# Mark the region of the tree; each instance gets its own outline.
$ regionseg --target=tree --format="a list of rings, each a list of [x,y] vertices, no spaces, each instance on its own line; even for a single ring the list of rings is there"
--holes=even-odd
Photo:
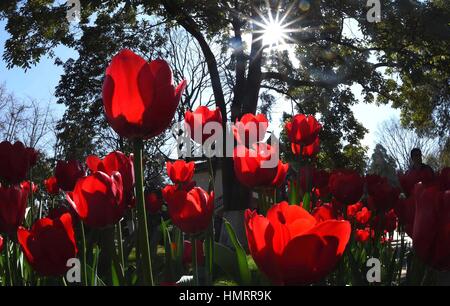
[[[396,164],[395,159],[388,154],[386,149],[380,144],[377,144],[374,149],[374,151],[371,158],[371,162],[368,171],[369,174],[375,174],[380,176],[385,177],[389,180],[392,185],[397,185]]]
[[[448,4],[443,1],[410,1],[402,0],[383,2],[381,22],[372,24],[365,19],[367,7],[360,1],[349,0],[343,1],[308,1],[308,5],[298,6],[298,1],[174,0],[108,1],[97,0],[84,3],[81,10],[81,22],[73,32],[65,20],[65,6],[52,0],[2,2],[0,9],[0,17],[8,20],[7,29],[11,35],[5,46],[4,58],[10,66],[29,67],[45,54],[52,55],[53,48],[60,43],[76,49],[80,54],[81,60],[65,62],[65,77],[71,80],[60,83],[58,94],[67,98],[60,101],[68,106],[64,121],[69,125],[68,132],[76,134],[76,129],[84,129],[78,145],[89,152],[96,148],[91,141],[97,134],[91,122],[101,121],[101,102],[98,98],[102,73],[109,58],[120,48],[132,46],[134,50],[147,55],[159,52],[165,36],[159,34],[153,25],[163,22],[166,28],[181,27],[195,39],[207,65],[214,102],[221,109],[224,125],[248,112],[256,113],[261,96],[268,94],[282,95],[288,101],[297,105],[301,111],[319,116],[328,127],[322,138],[325,148],[331,152],[342,150],[345,142],[356,147],[366,131],[351,113],[350,106],[358,101],[351,92],[351,85],[360,84],[363,88],[363,99],[367,102],[385,103],[392,101],[407,114],[408,110],[421,109],[408,99],[404,104],[403,97],[411,96],[411,88],[422,85],[419,92],[431,94],[435,100],[443,95],[432,89],[441,88],[448,78],[448,41],[442,37],[447,31],[446,21],[449,15]],[[231,158],[223,158],[222,163],[224,201],[226,209],[243,209],[249,201],[243,194],[250,195],[235,182]],[[292,31],[285,33],[285,41],[292,47],[287,51],[275,51],[262,41],[267,19],[278,14]],[[353,21],[360,35],[352,38],[345,34],[344,28],[347,21]],[[70,111],[84,110],[80,116],[70,119]],[[433,112],[446,104],[432,103]],[[86,68],[93,69],[97,72],[86,76]],[[438,123],[442,112],[437,111],[434,117]],[[229,60],[224,68],[221,60],[225,57]],[[398,75],[403,82],[395,82]],[[213,51],[222,49],[220,55]],[[436,14],[439,18],[431,19]]]
[[[405,171],[409,169],[411,164],[410,151],[414,148],[419,148],[425,161],[429,156],[433,156],[437,157],[439,154],[439,147],[436,139],[420,136],[413,130],[403,127],[397,119],[393,118],[386,121],[381,124],[377,132],[378,143],[383,146],[390,157],[394,159],[397,168],[402,171]]]
[[[55,124],[52,113],[51,103],[45,105],[31,98],[26,101],[22,101],[9,92],[3,83],[0,87],[0,134],[3,140],[12,142],[17,141],[21,141],[27,146],[42,151],[50,151],[55,138],[51,136],[51,132]]]

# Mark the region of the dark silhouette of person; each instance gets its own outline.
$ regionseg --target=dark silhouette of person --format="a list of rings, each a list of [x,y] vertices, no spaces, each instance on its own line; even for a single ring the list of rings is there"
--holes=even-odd
[[[434,174],[434,170],[428,165],[424,163],[423,162],[422,157],[422,153],[420,149],[418,148],[413,148],[411,151],[410,156],[411,154],[411,161],[412,161],[411,165],[410,170],[430,171],[433,175]]]

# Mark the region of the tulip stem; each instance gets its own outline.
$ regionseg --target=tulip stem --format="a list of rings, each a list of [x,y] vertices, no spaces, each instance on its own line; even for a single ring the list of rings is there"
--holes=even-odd
[[[141,261],[143,265],[143,281],[145,285],[154,285],[150,250],[148,229],[147,226],[147,218],[145,208],[145,204],[143,188],[143,163],[142,159],[143,151],[143,143],[142,139],[135,139],[133,143],[134,149],[134,162],[136,197],[136,202],[138,217],[138,233],[141,258]]]
[[[124,256],[123,247],[123,241],[121,225],[121,221],[119,221],[117,225],[117,231],[118,249],[118,253],[120,261],[121,264],[123,269],[125,268]]]
[[[12,286],[13,286],[13,280],[11,268],[11,263],[9,253],[9,248],[10,244],[9,242],[9,238],[5,238],[5,245],[6,261],[6,265],[7,273],[9,281],[9,285]]]
[[[87,273],[87,266],[86,242],[84,226],[83,222],[80,219],[80,225],[82,240],[82,257],[83,255],[82,262],[82,274],[83,282],[84,286],[88,286]]]
[[[199,286],[199,275],[198,270],[197,253],[198,255],[197,245],[195,237],[192,237],[191,244],[192,244],[193,252],[193,257],[192,261],[194,266],[193,272],[194,274],[194,278],[196,286]]]

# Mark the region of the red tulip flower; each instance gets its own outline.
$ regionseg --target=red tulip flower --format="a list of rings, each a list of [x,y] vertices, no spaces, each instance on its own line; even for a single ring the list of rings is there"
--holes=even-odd
[[[290,205],[286,202],[273,205],[269,210],[266,217],[259,215],[255,211],[245,210],[245,223],[249,249],[252,256],[260,270],[266,274],[270,280],[276,284],[292,285],[313,283],[320,280],[333,270],[345,249],[350,237],[351,227],[349,221],[328,220],[323,222],[319,222],[305,210],[297,205]]]
[[[370,237],[370,231],[365,229],[356,229],[355,234],[355,239],[358,243],[359,242],[363,243],[368,241]]]
[[[310,192],[314,189],[318,189],[323,191],[323,193],[326,193],[328,185],[329,177],[330,176],[328,172],[324,170],[320,170],[314,167],[308,166],[304,166],[299,169],[299,181],[301,189],[306,192]]]
[[[337,217],[336,212],[332,205],[328,203],[322,205],[317,207],[313,210],[312,214],[318,222],[322,222],[328,220],[336,219]]]
[[[392,210],[387,211],[384,216],[384,230],[386,230],[388,232],[393,232],[397,227],[398,223],[398,219],[395,213],[394,209],[390,209]]]
[[[314,116],[306,115],[302,114],[298,114],[293,117],[291,121],[287,122],[285,126],[288,138],[292,143],[299,144],[303,146],[307,146],[313,144],[316,140],[320,131],[322,127],[320,123],[316,120]]]
[[[31,192],[36,193],[38,190],[38,185],[35,184],[35,183],[28,181],[24,181],[20,183],[21,188],[27,189],[29,195]]]
[[[195,163],[193,162],[187,162],[183,160],[178,160],[173,163],[169,162],[166,163],[167,174],[174,184],[182,184],[187,183],[191,181],[193,177],[195,168]]]
[[[164,199],[167,204],[170,217],[173,223],[184,232],[189,233],[196,233],[201,232],[207,229],[211,221],[211,219],[214,209],[214,192],[208,193],[199,187],[194,187],[188,191],[181,189],[177,189],[177,186],[169,185],[162,190]]]
[[[242,115],[241,120],[236,120],[236,122],[233,126],[233,133],[238,143],[245,145],[249,147],[255,143],[260,142],[263,140],[269,124],[268,120],[264,114],[260,114],[256,115],[249,113]]]
[[[329,180],[329,185],[330,191],[336,199],[344,205],[353,204],[359,201],[363,195],[364,187],[364,180],[356,171],[350,170],[338,170],[331,173]]]
[[[2,252],[4,244],[4,240],[2,236],[0,234],[0,254]]]
[[[300,155],[300,154],[305,157],[312,157],[317,155],[320,151],[320,140],[318,136],[313,143],[309,145],[305,146],[299,145],[301,144],[291,143],[291,148],[294,155]]]
[[[413,246],[419,258],[436,269],[445,271],[450,269],[450,190],[441,190],[436,186],[426,186],[420,183],[416,187],[414,191],[415,194],[416,206],[412,238],[413,240]]]
[[[123,186],[121,176],[119,172],[114,172],[111,177],[100,171],[98,171],[86,177],[79,179],[72,193],[67,193],[67,199],[79,216],[81,220],[85,222],[89,226],[95,228],[100,228],[112,225],[118,222],[123,216],[124,212],[127,207],[123,200]]]
[[[24,220],[27,203],[27,199],[29,191],[27,188],[15,187],[16,186],[9,187],[5,187],[1,186],[0,189],[0,231],[8,234],[15,233],[18,227],[22,224]]]
[[[59,188],[56,177],[54,176],[53,176],[49,178],[45,180],[44,179],[44,184],[47,191],[49,195],[55,195],[59,193]]]
[[[105,113],[108,121],[114,130],[123,137],[130,138],[140,138],[147,139],[158,135],[166,129],[172,120],[187,81],[182,81],[175,89],[172,78],[172,72],[167,62],[163,60],[156,60],[149,62],[129,50],[125,49],[114,56],[110,64],[106,70],[106,74],[103,85],[103,101]]]
[[[184,266],[186,266],[190,264],[192,264],[193,258],[192,242],[185,240],[183,245],[183,249],[182,262]],[[196,240],[197,252],[197,262],[199,265],[203,265],[205,260],[205,257],[203,247],[203,241],[199,240]]]
[[[399,198],[394,208],[395,213],[398,217],[399,223],[404,226],[404,230],[411,238],[413,231],[415,212],[415,199],[413,195],[405,199]]]
[[[162,206],[162,199],[160,199],[158,195],[154,192],[150,192],[152,193],[148,193],[145,198],[145,206],[147,210],[150,214],[155,214],[159,212],[161,210]]]
[[[368,175],[366,178],[369,197],[368,198],[368,206],[372,209],[383,211],[387,211],[393,208],[397,202],[400,194],[400,190],[391,186],[386,178],[375,175]]]
[[[287,163],[282,163],[280,160],[277,167],[277,174],[271,183],[271,186],[276,187],[280,187],[285,181],[289,168],[289,164]]]
[[[81,164],[76,160],[63,161],[59,160],[55,168],[55,175],[59,188],[65,191],[72,191],[78,179],[84,176],[85,172]]]
[[[193,112],[187,111],[185,114],[185,122],[186,128],[190,129],[190,135],[193,140],[198,143],[203,144],[207,139],[213,135],[212,130],[207,132],[205,129],[205,125],[209,123],[215,123],[222,124],[222,117],[219,107],[214,110],[209,110],[209,108],[205,106],[200,106]]]
[[[434,174],[429,168],[426,168],[422,169],[413,169],[404,174],[401,174],[398,176],[400,184],[404,193],[408,196],[411,195],[414,189],[415,184],[421,182],[425,184],[428,184],[433,182],[434,178]]]
[[[30,231],[20,226],[17,232],[18,240],[26,258],[30,265],[42,276],[57,276],[62,275],[70,268],[66,266],[68,259],[76,257],[77,249],[71,216],[68,212],[55,219],[47,218],[40,219],[36,221]]]
[[[86,160],[86,163],[90,171],[93,172],[100,171],[105,173],[110,176],[116,171],[120,173],[122,178],[123,186],[123,197],[126,205],[133,206],[132,202],[134,194],[134,182],[135,184],[133,161],[133,156],[128,157],[123,153],[119,151],[114,151],[105,156],[103,160],[98,157],[94,155],[88,156]]]
[[[359,202],[352,205],[348,205],[347,208],[347,217],[352,218],[356,217],[356,213],[360,211],[363,207],[363,203]]]
[[[362,225],[366,225],[369,221],[372,215],[370,210],[369,210],[365,207],[363,207],[360,211],[356,212],[355,218],[358,223]]]
[[[238,145],[235,149],[233,158],[234,164],[234,169],[236,176],[240,183],[250,188],[276,186],[281,184],[284,180],[286,176],[288,168],[288,164],[284,164],[280,161],[274,166],[270,168],[270,162],[273,162],[273,155],[275,152],[271,146],[263,143],[253,144],[253,149],[249,149],[242,145]]]
[[[0,178],[11,184],[16,184],[27,178],[27,174],[31,167],[32,167],[36,164],[37,160],[38,153],[32,148],[25,147],[22,142],[16,142],[13,144],[7,141],[0,142]]]

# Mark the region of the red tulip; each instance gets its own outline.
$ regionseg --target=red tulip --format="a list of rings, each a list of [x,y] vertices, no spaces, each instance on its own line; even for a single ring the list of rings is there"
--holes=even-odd
[[[369,240],[370,236],[370,231],[365,229],[356,229],[355,234],[355,240],[358,242],[362,242],[360,243],[367,242]]]
[[[0,232],[8,233],[9,234],[14,233],[17,229],[23,222],[27,205],[28,189],[14,186],[10,187],[5,187],[1,186],[0,189]]]
[[[0,254],[2,252],[4,244],[4,240],[2,236],[0,234]]]
[[[398,200],[394,208],[394,210],[399,219],[399,223],[404,226],[404,230],[411,238],[413,231],[415,211],[415,200],[413,195],[411,195],[411,196],[405,199],[402,198]]]
[[[34,183],[32,181],[30,185],[30,181],[24,181],[20,183],[21,188],[27,189],[29,195],[31,192],[36,193],[38,190],[38,185],[37,185]]]
[[[299,145],[301,144],[291,143],[291,148],[294,155],[300,155],[307,157],[312,157],[316,155],[320,152],[320,140],[318,136],[313,143],[309,145],[305,146]]]
[[[384,230],[386,230],[388,232],[392,232],[397,228],[398,220],[398,219],[395,213],[394,209],[390,209],[392,210],[387,211],[384,216]]]
[[[289,164],[285,164],[280,161],[279,161],[277,169],[277,174],[273,181],[271,182],[271,186],[276,187],[280,187],[285,181],[289,167]]]
[[[56,276],[64,274],[69,269],[66,265],[68,260],[76,257],[77,249],[74,232],[72,225],[72,220],[70,214],[66,213],[55,219],[47,218],[40,219],[36,221],[30,231],[20,226],[17,232],[18,240],[26,258],[30,265],[42,276]]]
[[[105,156],[103,160],[94,155],[88,156],[86,160],[86,163],[90,171],[93,172],[100,171],[105,173],[110,176],[116,171],[120,173],[122,178],[123,186],[123,196],[125,203],[129,206],[134,206],[131,204],[134,194],[134,184],[135,180],[134,175],[133,158],[133,154],[128,157],[123,153],[119,151],[114,151]]]
[[[79,162],[75,160],[63,161],[59,160],[55,168],[55,175],[59,188],[65,191],[71,191],[73,190],[78,179],[84,176],[85,174],[84,170],[82,166]]]
[[[209,108],[205,106],[200,106],[193,112],[187,111],[185,114],[185,122],[186,128],[190,130],[190,136],[195,142],[203,144],[206,140],[213,135],[212,131],[207,133],[204,129],[207,123],[215,123],[222,124],[222,116],[219,108],[217,108],[213,111],[209,110]]]
[[[79,179],[72,193],[67,194],[67,199],[79,216],[81,220],[85,222],[89,226],[95,228],[100,228],[117,223],[123,216],[124,212],[127,207],[123,200],[123,188],[121,176],[119,172],[114,172],[111,177],[100,171],[98,171],[86,177]]]
[[[364,225],[368,223],[370,219],[371,215],[371,211],[369,210],[365,207],[363,207],[360,211],[356,212],[356,213],[355,217],[356,221],[362,225]]]
[[[37,161],[37,157],[38,153],[32,148],[25,147],[22,142],[16,142],[13,144],[7,141],[0,142],[0,178],[11,184],[16,184],[27,178],[27,174],[31,167],[35,165]]]
[[[184,266],[186,266],[192,263],[193,255],[192,244],[189,240],[185,240],[183,246],[183,251],[182,262]],[[197,264],[199,265],[203,265],[205,260],[205,257],[203,247],[203,241],[199,240],[196,240],[197,250]]]
[[[329,173],[324,170],[320,170],[314,167],[309,166],[305,166],[300,168],[299,173],[299,178],[300,186],[304,192],[308,192],[314,189],[322,189],[324,192],[328,184],[329,178]]]
[[[416,169],[410,170],[405,174],[401,174],[398,176],[400,184],[404,193],[408,196],[412,194],[414,187],[416,183],[421,182],[426,184],[431,183],[434,179],[434,173],[428,168],[423,168],[425,169],[415,170]]]
[[[270,167],[269,161],[273,161],[273,155],[275,152],[272,147],[266,144],[260,143],[253,145],[253,149],[249,149],[242,145],[238,145],[235,149],[233,158],[234,164],[234,169],[236,176],[240,183],[250,188],[274,186],[279,186],[284,180],[286,176],[288,168],[288,165],[278,161],[277,166]]]
[[[413,246],[418,256],[426,263],[439,270],[450,270],[450,190],[442,191],[436,186],[426,186],[421,183],[416,186],[414,191],[415,195],[416,205],[412,239],[413,239]]]
[[[317,137],[322,127],[318,121],[316,120],[314,116],[306,115],[302,114],[298,114],[293,117],[291,121],[287,122],[285,126],[288,138],[292,143],[299,144],[303,146],[307,146],[313,144]]]
[[[329,185],[330,191],[336,199],[344,205],[353,204],[359,201],[363,195],[364,187],[364,180],[356,171],[350,170],[338,170],[331,173],[329,180]]]
[[[197,233],[206,230],[210,223],[214,208],[214,193],[209,194],[200,187],[195,187],[188,191],[181,189],[177,190],[177,186],[169,185],[162,190],[164,199],[167,204],[170,217],[173,223],[184,232],[189,233]]]
[[[266,274],[271,281],[277,284],[307,284],[317,282],[330,273],[343,253],[350,237],[351,227],[349,221],[328,220],[323,222],[319,222],[305,210],[297,205],[289,205],[285,202],[273,205],[269,210],[266,217],[259,215],[255,211],[245,210],[245,223],[249,249],[252,256],[260,270]]]
[[[154,192],[150,192],[152,193],[148,193],[145,198],[145,206],[147,210],[150,214],[155,214],[159,212],[161,210],[162,206],[162,199],[160,199],[158,195]]]
[[[375,175],[368,175],[366,178],[368,193],[369,195],[368,200],[368,204],[371,209],[383,211],[387,211],[395,206],[396,203],[400,194],[400,190],[391,186],[386,178]]]
[[[318,222],[322,222],[328,220],[336,219],[337,218],[335,208],[334,210],[333,206],[328,203],[327,203],[315,208],[312,214]]]
[[[175,89],[172,78],[172,71],[165,60],[156,60],[149,62],[129,50],[125,49],[114,56],[110,64],[106,70],[106,74],[103,85],[103,101],[105,113],[109,123],[118,134],[127,138],[150,138],[158,135],[166,129],[172,120],[187,81],[182,81]]]
[[[248,147],[254,144],[263,140],[268,127],[269,123],[265,115],[261,114],[256,115],[249,113],[242,115],[241,120],[236,120],[236,122],[233,126],[233,133],[238,143],[238,144],[242,144]]]
[[[178,160],[173,163],[167,161],[166,165],[167,173],[170,178],[174,184],[180,184],[187,183],[191,181],[194,174],[195,167],[195,163],[193,162],[187,162],[183,160]]]
[[[351,218],[356,217],[356,213],[360,211],[363,207],[363,203],[359,202],[357,203],[352,205],[348,205],[347,208],[347,217]]]
[[[47,191],[50,195],[55,195],[59,193],[59,189],[56,177],[54,176],[53,176],[49,178],[45,180],[44,179],[44,184]]]

